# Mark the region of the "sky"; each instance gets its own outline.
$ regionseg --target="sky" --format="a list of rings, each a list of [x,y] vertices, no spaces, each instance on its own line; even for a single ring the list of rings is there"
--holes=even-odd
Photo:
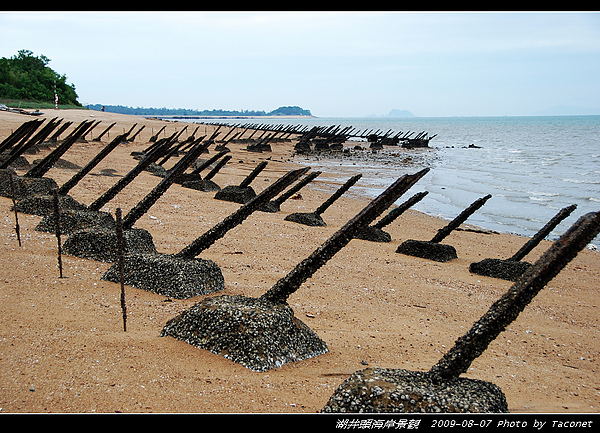
[[[419,117],[533,115],[561,106],[577,111],[562,114],[600,114],[600,12],[461,12],[245,11],[51,12],[0,11],[0,57],[10,58],[23,48],[52,59],[48,66],[74,84],[81,103],[141,107],[270,111],[282,106],[299,106],[319,117],[357,117],[388,114],[392,109],[407,110]]]

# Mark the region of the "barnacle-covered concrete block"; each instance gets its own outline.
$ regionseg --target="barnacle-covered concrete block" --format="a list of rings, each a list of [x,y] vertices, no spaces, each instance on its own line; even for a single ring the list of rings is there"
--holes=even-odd
[[[83,230],[94,228],[101,228],[105,230],[116,231],[116,222],[114,218],[110,213],[102,211],[78,210],[67,209],[59,211],[59,217],[62,234],[71,234]],[[54,213],[49,213],[38,224],[35,229],[37,231],[54,233],[56,229],[56,219]]]
[[[63,252],[72,256],[88,259],[111,263],[116,261],[118,257],[118,240],[116,231],[97,228],[92,228],[72,233],[62,245]],[[123,231],[123,246],[124,254],[144,254],[157,253],[151,234],[147,230],[135,228]]]
[[[256,197],[256,193],[252,187],[248,186],[243,187],[239,186],[231,185],[223,188],[219,190],[216,194],[214,198],[220,200],[233,202],[241,204],[246,204],[251,200]]]
[[[329,352],[326,343],[304,323],[294,316],[294,312],[288,305],[272,303],[261,299],[241,296],[224,296],[206,298],[167,322],[160,336],[170,336],[197,347],[225,357],[254,371],[263,372],[290,363],[304,360]]]
[[[16,204],[16,208],[17,212],[21,213],[41,216],[45,216],[54,212],[54,199],[53,195],[36,195],[21,199]],[[87,206],[77,201],[69,195],[58,195],[58,204],[59,210],[86,210]]]
[[[451,245],[441,244],[436,242],[415,240],[409,239],[399,245],[396,251],[398,253],[440,262],[445,262],[458,258],[457,253],[455,248]]]
[[[485,276],[502,279],[515,282],[519,279],[524,272],[532,266],[532,264],[524,261],[504,260],[488,258],[478,262],[471,263],[469,268],[470,272],[480,275]]]
[[[453,412],[466,413],[508,413],[508,407],[505,395],[497,385],[485,381],[460,377],[448,379],[437,378],[427,372],[410,371],[402,369],[369,368],[354,373],[338,387],[321,412],[376,413],[449,413]]]
[[[13,177],[15,192],[15,199],[20,200],[35,195],[44,195],[51,194],[52,189],[57,189],[58,185],[54,179],[43,177],[36,178],[34,177],[16,176],[14,171],[10,169],[0,169],[0,196],[12,198],[13,197],[10,183],[10,176]]]
[[[124,257],[124,283],[130,286],[177,299],[184,299],[207,294],[224,289],[224,278],[220,269],[213,261],[196,258],[183,258],[165,254],[129,254]],[[116,263],[107,270],[100,279],[120,283],[119,265]]]

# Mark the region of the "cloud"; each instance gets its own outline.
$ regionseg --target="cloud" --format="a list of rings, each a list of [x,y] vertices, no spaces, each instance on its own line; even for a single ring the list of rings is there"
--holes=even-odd
[[[372,112],[387,113],[393,108],[407,109],[421,115],[518,114],[519,110],[536,108],[536,100],[547,105],[585,105],[599,99],[595,76],[600,72],[600,15],[595,13],[436,13],[378,12],[183,12],[146,12],[0,13],[0,56],[13,56],[20,49],[31,49],[36,55],[44,54],[52,60],[50,66],[75,84],[82,102],[146,106],[272,110],[277,107],[270,104],[300,105],[319,115],[364,115]]]

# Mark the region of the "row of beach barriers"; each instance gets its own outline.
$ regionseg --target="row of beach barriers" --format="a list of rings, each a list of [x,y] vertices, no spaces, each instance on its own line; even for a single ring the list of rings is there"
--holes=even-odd
[[[242,203],[237,210],[175,254],[162,254],[156,250],[150,233],[133,225],[175,183],[192,188],[207,177],[199,174],[210,165],[196,161],[214,142],[214,136],[188,140],[183,147],[173,136],[155,141],[146,151],[136,155],[137,165],[89,206],[76,201],[67,193],[107,155],[128,137],[131,131],[117,136],[67,182],[60,187],[45,175],[53,165],[91,126],[82,123],[47,156],[22,176],[9,167],[27,142],[17,130],[0,144],[3,157],[0,161],[0,195],[13,199],[15,218],[19,212],[44,216],[36,229],[57,234],[60,251],[79,257],[113,263],[102,279],[180,299],[209,294],[224,289],[224,278],[217,264],[199,257],[201,253],[256,211],[277,212],[282,203],[320,174],[307,168],[291,170],[257,195],[249,185],[267,163],[261,163],[240,184],[217,189],[216,198]],[[533,265],[522,260],[554,227],[576,208],[571,206],[562,210],[508,260],[486,260],[470,265],[471,272],[514,281],[513,285],[429,371],[369,368],[355,372],[340,385],[321,412],[508,412],[508,405],[501,389],[493,383],[460,377],[488,346],[524,309],[544,286],[600,232],[600,211],[582,215]],[[376,223],[373,222],[430,171],[426,170],[401,176],[284,277],[259,297],[217,295],[207,297],[165,324],[160,336],[169,336],[216,354],[226,353],[228,358],[254,371],[261,372],[321,355],[328,351],[326,342],[294,315],[286,299],[354,238],[388,243],[390,238],[383,228],[428,194],[420,192],[393,209]],[[490,199],[489,195],[478,199],[428,241],[408,240],[400,244],[396,252],[442,262],[456,258],[456,249],[440,242]],[[161,176],[162,180],[123,217],[119,208],[114,216],[99,210],[143,171],[151,171]],[[326,225],[320,214],[361,178],[359,174],[351,178],[313,212],[289,214],[285,220],[316,226]],[[162,162],[175,155],[182,157],[170,170],[161,171]],[[218,153],[210,160],[214,165],[228,151],[215,149]],[[60,235],[69,235],[63,245]],[[387,387],[374,387],[387,382]]]

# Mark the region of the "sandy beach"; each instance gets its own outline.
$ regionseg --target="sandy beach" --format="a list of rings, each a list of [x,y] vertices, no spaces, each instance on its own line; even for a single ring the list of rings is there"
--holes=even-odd
[[[178,300],[126,286],[127,332],[123,332],[119,285],[99,278],[112,264],[62,255],[64,279],[58,277],[56,236],[34,230],[43,217],[18,214],[22,246],[18,245],[11,199],[0,196],[0,255],[2,259],[0,350],[0,413],[319,413],[338,386],[352,373],[370,366],[428,371],[512,284],[508,281],[471,274],[468,265],[486,258],[510,258],[529,238],[470,230],[455,231],[443,242],[455,246],[459,259],[441,263],[395,253],[397,246],[405,239],[429,240],[447,222],[410,210],[385,229],[393,238],[389,244],[354,239],[288,299],[296,315],[327,343],[329,353],[260,373],[172,338],[158,336],[167,321],[199,302],[202,297]],[[596,413],[600,411],[600,359],[599,320],[600,252],[584,250],[554,279],[472,365],[466,377],[490,381],[504,390],[511,413]],[[225,290],[208,296],[227,294],[259,297],[301,262],[366,205],[368,200],[350,192],[339,199],[322,215],[327,227],[308,227],[283,219],[289,213],[314,211],[338,186],[324,173],[275,213],[256,212],[200,255],[218,264],[225,279]],[[67,121],[102,120],[90,136],[95,137],[113,121],[116,126],[99,142],[76,143],[61,159],[82,167],[117,134],[146,125],[133,142],[120,145],[69,193],[77,201],[88,205],[114,184],[118,178],[99,174],[109,168],[122,177],[137,164],[130,152],[147,149],[150,137],[166,124],[165,136],[189,125],[183,139],[196,127],[187,123],[84,110],[44,110],[44,118],[61,118]],[[241,205],[214,199],[215,193],[193,190],[174,184],[134,226],[149,230],[159,253],[176,253]],[[236,185],[262,160],[269,164],[251,185],[259,192],[289,170],[306,164],[293,159],[293,143],[274,144],[272,152],[255,153],[243,150],[243,145],[230,144],[232,159],[213,179],[219,186]],[[125,214],[161,180],[145,171],[102,209],[113,214],[118,207]],[[0,111],[0,142],[31,116]],[[54,167],[46,174],[61,185],[73,176],[77,169]],[[525,260],[533,263],[552,243],[544,240]],[[215,127],[201,124],[195,136],[209,135]],[[49,150],[25,155],[30,163],[48,154]]]

